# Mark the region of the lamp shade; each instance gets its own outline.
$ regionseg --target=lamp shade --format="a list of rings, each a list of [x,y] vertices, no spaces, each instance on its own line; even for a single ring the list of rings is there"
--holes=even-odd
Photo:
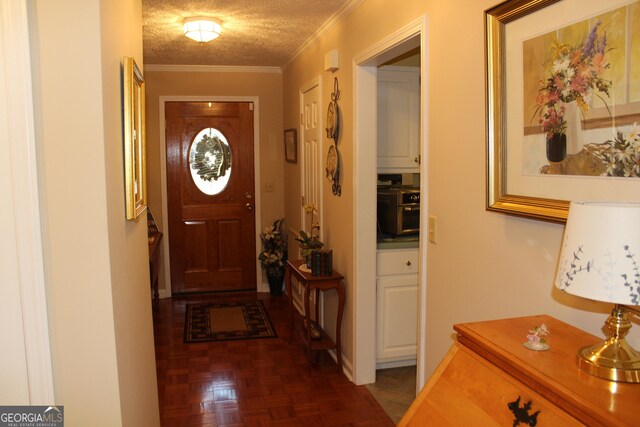
[[[640,305],[640,203],[610,202],[571,202],[555,282],[556,287],[568,293],[589,299],[627,305]]]
[[[194,40],[202,43],[210,41],[218,37],[221,31],[221,22],[217,19],[206,17],[194,17],[192,18],[188,18],[183,21],[183,30],[185,36]]]

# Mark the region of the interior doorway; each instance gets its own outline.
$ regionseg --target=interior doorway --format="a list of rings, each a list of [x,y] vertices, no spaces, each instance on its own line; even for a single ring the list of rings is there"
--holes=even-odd
[[[376,101],[377,67],[415,48],[420,48],[420,80],[427,83],[426,27],[426,17],[423,16],[370,47],[354,58],[355,114],[355,189],[355,233],[358,237],[355,242],[355,274],[358,285],[354,311],[355,341],[354,381],[358,384],[375,383],[376,360],[376,270],[369,267],[376,264],[376,217],[369,213],[376,210],[377,173],[376,144],[376,128],[368,125],[376,122]],[[421,389],[425,381],[425,346],[424,327],[426,316],[426,233],[422,232],[419,239],[418,270],[418,328],[416,389]],[[427,119],[427,84],[422,84],[420,88],[420,151],[423,157],[420,168],[421,208],[420,229],[427,230],[427,153],[426,127]]]
[[[301,226],[302,230],[311,230],[312,224],[307,224],[311,217],[305,214],[304,206],[310,204],[315,205],[317,222],[320,226],[322,222],[322,164],[321,160],[322,150],[322,121],[320,111],[321,78],[318,77],[303,87],[300,92],[302,117],[300,141],[302,157],[301,167],[302,191]],[[321,241],[322,239],[322,227],[319,228]]]

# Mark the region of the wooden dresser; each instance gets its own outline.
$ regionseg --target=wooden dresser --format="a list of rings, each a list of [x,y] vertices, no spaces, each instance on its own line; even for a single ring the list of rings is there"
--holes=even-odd
[[[640,426],[640,384],[613,382],[595,377],[579,370],[576,364],[576,353],[579,348],[598,342],[599,338],[546,315],[454,325],[458,339],[401,420],[398,426],[579,426]],[[522,345],[529,330],[544,323],[550,328],[546,340],[550,347],[548,351],[532,351]]]

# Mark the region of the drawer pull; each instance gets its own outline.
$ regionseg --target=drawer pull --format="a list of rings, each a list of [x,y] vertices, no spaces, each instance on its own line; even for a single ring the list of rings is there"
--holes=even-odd
[[[406,264],[407,266],[411,266],[412,265],[411,261],[407,261]]]
[[[528,401],[521,406],[520,405],[521,397],[519,396],[515,401],[508,403],[509,410],[513,413],[514,417],[513,426],[516,427],[521,423],[532,427],[536,426],[537,422],[537,417],[540,412],[539,410],[531,414],[528,412],[531,410],[532,402],[531,400]]]

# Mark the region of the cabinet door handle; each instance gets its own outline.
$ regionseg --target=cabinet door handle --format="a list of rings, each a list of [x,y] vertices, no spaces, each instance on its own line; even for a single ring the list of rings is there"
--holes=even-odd
[[[412,265],[411,261],[407,261],[406,264],[407,266],[411,266]]]
[[[201,225],[205,224],[205,221],[184,221],[185,225]]]

